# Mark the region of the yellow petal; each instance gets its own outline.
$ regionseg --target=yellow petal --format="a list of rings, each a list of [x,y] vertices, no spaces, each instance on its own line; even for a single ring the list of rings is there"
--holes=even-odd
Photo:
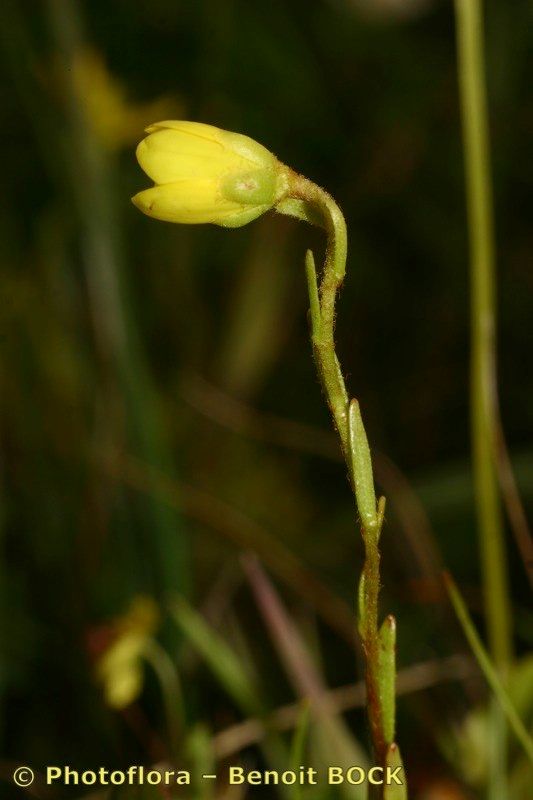
[[[250,168],[248,162],[227,149],[218,142],[175,130],[161,129],[149,135],[138,145],[136,153],[139,164],[146,173],[155,183],[164,184],[193,178],[198,179],[217,178],[231,170],[245,170]]]
[[[165,121],[150,126],[146,130],[150,135],[141,142],[137,149],[137,158],[144,171],[157,183],[167,183],[192,177],[196,178],[221,176],[229,172],[246,172],[253,168],[274,169],[276,162],[275,157],[263,146],[246,136],[217,128],[206,124],[187,121]]]
[[[217,127],[202,123],[180,120],[166,120],[160,122],[154,123],[145,128],[146,133],[152,133],[158,130],[168,129],[177,131],[208,140],[216,142],[221,142],[223,130]]]
[[[132,198],[132,202],[144,213],[154,218],[170,222],[194,224],[199,223],[207,223],[224,224],[229,217],[242,213],[244,205],[224,199],[220,196],[218,181],[209,179],[201,180],[186,180],[155,186],[139,193]]]

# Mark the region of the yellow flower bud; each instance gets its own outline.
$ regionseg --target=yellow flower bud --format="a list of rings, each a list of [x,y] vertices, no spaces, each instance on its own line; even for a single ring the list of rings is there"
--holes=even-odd
[[[227,227],[238,227],[252,221],[275,205],[287,191],[286,170],[268,150],[247,136],[222,130],[209,125],[187,121],[165,121],[150,126],[146,130],[149,135],[140,143],[136,151],[139,164],[155,184],[152,188],[139,192],[131,201],[147,215],[161,220],[180,223],[212,223]]]

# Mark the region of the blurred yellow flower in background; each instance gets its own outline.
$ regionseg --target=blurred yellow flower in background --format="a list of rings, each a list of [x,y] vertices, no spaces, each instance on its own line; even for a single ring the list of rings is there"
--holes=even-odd
[[[72,77],[78,98],[94,134],[106,149],[116,150],[135,141],[139,133],[152,119],[178,113],[181,107],[174,98],[162,97],[144,104],[131,102],[124,87],[109,71],[102,56],[95,49],[85,48],[76,55],[72,65]]]
[[[159,611],[154,599],[142,595],[133,599],[126,613],[114,621],[113,626],[114,635],[111,643],[99,658],[96,665],[97,676],[103,687],[105,699],[108,705],[116,709],[125,708],[137,699],[142,690],[144,677],[142,660],[143,652],[157,629],[159,618]]]
[[[156,185],[132,197],[132,202],[147,215],[161,220],[179,223],[211,223],[226,227],[238,227],[252,221],[275,205],[287,191],[286,168],[265,148],[247,136],[226,131],[210,125],[187,121],[166,121],[150,125],[146,130],[149,134],[137,147],[137,158],[141,167]]]

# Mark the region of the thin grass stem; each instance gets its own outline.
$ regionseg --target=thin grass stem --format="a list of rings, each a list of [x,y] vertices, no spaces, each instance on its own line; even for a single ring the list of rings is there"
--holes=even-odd
[[[491,650],[498,669],[506,671],[512,658],[511,633],[511,616],[502,517],[498,488],[495,453],[497,422],[496,385],[496,306],[493,207],[491,185],[487,104],[484,74],[483,26],[480,0],[455,0],[456,10],[459,82],[461,98],[470,253],[471,295],[471,397],[473,462],[478,522],[481,550],[488,632]]]
[[[446,587],[460,624],[481,669],[512,729],[533,765],[533,739],[527,731],[512,702],[503,682],[493,664],[477,632],[470,616],[466,605],[458,589],[450,576],[445,575]]]
[[[484,38],[481,0],[455,0],[458,68],[462,113],[463,142],[465,157],[467,209],[470,245],[471,313],[471,428],[473,467],[488,638],[495,665],[503,677],[507,673],[512,657],[511,616],[502,512],[499,493],[496,460],[496,441],[498,425],[496,366],[496,318],[495,245],[490,167],[490,154],[487,103],[484,69]],[[497,705],[493,703],[492,712],[489,796],[491,800],[503,800],[507,797],[506,778],[507,745],[505,719]]]

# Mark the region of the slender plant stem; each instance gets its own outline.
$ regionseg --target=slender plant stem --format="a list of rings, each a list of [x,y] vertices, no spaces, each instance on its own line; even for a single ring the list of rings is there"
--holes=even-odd
[[[459,81],[461,100],[470,248],[471,298],[471,427],[476,506],[480,544],[488,636],[492,657],[501,676],[505,677],[512,658],[511,615],[502,513],[499,495],[496,462],[496,440],[498,420],[496,376],[496,346],[495,251],[487,105],[484,71],[483,28],[481,0],[455,0]],[[492,797],[502,800],[505,796],[504,780],[506,753],[505,721],[500,710],[495,708],[493,715],[494,734],[491,785]]]
[[[365,549],[365,561],[363,569],[365,592],[365,611],[366,623],[363,633],[364,650],[367,663],[366,672],[366,681],[369,722],[375,755],[381,765],[385,763],[387,744],[383,726],[383,717],[380,700],[381,693],[380,682],[378,677],[380,648],[378,615],[379,611],[380,563],[380,555],[376,536],[370,536],[364,531]]]
[[[471,282],[471,347],[472,437],[478,520],[483,564],[489,638],[492,652],[498,668],[505,670],[511,661],[511,620],[501,508],[499,499],[495,455],[497,420],[496,387],[496,349],[495,254],[486,93],[484,77],[483,30],[480,0],[456,0],[459,79],[461,96],[470,246]]]
[[[322,189],[307,179],[293,173],[291,181],[291,197],[299,196],[322,213],[327,234],[327,248],[317,307],[317,301],[313,292],[312,299],[312,312],[313,316],[312,335],[313,346],[320,376],[337,431],[339,435],[344,456],[348,461],[349,455],[348,412],[348,397],[335,350],[334,334],[336,297],[343,280],[345,272],[347,252],[347,235],[344,217],[332,197]],[[307,271],[315,269],[308,254]]]
[[[380,645],[378,615],[380,553],[378,546],[382,515],[377,515],[370,458],[366,436],[356,401],[350,403],[336,353],[334,335],[336,298],[345,274],[347,251],[347,235],[344,217],[332,197],[326,192],[304,177],[290,173],[290,197],[298,198],[320,211],[327,234],[327,248],[319,290],[312,251],[307,252],[306,265],[309,289],[313,348],[318,371],[348,467],[359,510],[363,540],[365,545],[365,561],[363,569],[362,605],[364,609],[364,621],[360,626],[365,654],[369,722],[376,763],[385,764],[388,744],[384,732],[382,713],[382,694],[379,675],[380,665]],[[354,448],[351,421],[355,410],[358,429],[356,437],[359,446],[363,442],[364,475],[368,478],[361,494],[353,464]]]

